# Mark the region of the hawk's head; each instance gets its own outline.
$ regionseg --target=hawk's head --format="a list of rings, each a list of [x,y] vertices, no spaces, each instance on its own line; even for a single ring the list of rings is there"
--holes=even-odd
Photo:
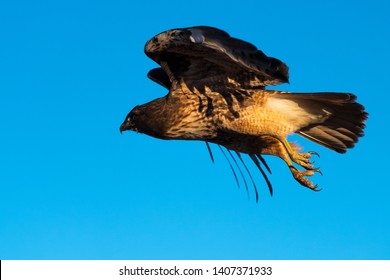
[[[143,114],[139,108],[141,106],[136,106],[129,112],[124,121],[121,125],[120,127],[120,131],[121,133],[126,130],[138,131],[139,130],[137,127],[137,123],[139,123],[139,116]]]
[[[143,133],[157,138],[164,138],[164,132],[166,119],[164,118],[163,107],[161,103],[161,98],[152,101],[148,103],[142,105],[136,106],[130,111],[123,122],[120,127],[121,134],[123,131],[130,130],[137,132]]]

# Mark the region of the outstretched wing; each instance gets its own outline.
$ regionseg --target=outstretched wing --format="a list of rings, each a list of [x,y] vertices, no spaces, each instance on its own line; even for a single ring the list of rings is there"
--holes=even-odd
[[[155,68],[149,71],[148,77],[169,90],[176,83],[184,81],[188,87],[197,87],[199,91],[205,94],[201,89],[207,87],[220,93],[220,97],[225,99],[229,110],[236,117],[236,113],[233,109],[232,97],[239,100],[249,93],[246,89],[262,89],[266,86],[288,82],[288,67],[280,60],[267,56],[253,45],[244,41],[231,37],[224,31],[210,27],[199,26],[195,27],[169,30],[156,35],[145,44],[145,52],[148,56],[159,64],[162,68]],[[260,163],[264,164],[265,168],[270,172],[268,165],[260,154],[248,154],[262,174],[272,196],[272,186]],[[257,202],[258,198],[257,187],[240,153],[236,151],[236,155],[248,173],[254,187]],[[232,159],[241,176],[246,187],[248,189],[247,182],[239,164],[234,157],[234,153],[227,149],[228,154]],[[239,182],[233,166],[222,148],[218,145],[229,163],[238,184]],[[212,108],[211,99],[207,95],[207,107]],[[206,142],[212,161],[213,157],[208,142]]]
[[[213,86],[230,83],[243,89],[254,88],[261,88],[268,85],[273,85],[288,82],[288,67],[282,62],[276,58],[268,57],[253,45],[249,43],[229,36],[229,34],[221,30],[215,28],[203,26],[197,26],[197,27],[174,29],[163,32],[155,36],[146,43],[145,48],[145,53],[160,65],[167,75],[171,83],[183,80],[189,85],[207,85]],[[160,73],[155,70],[151,70],[157,72],[152,72],[148,75],[152,80],[156,81],[165,86],[167,85],[166,79],[162,82]]]

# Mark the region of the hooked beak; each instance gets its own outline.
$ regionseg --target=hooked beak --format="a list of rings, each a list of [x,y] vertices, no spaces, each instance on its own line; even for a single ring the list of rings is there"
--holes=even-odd
[[[121,124],[120,128],[120,132],[122,135],[122,132],[128,130],[132,130],[136,131],[134,124],[126,121],[125,121]]]
[[[125,122],[121,124],[120,128],[120,132],[122,135],[123,131],[131,129],[130,128]]]

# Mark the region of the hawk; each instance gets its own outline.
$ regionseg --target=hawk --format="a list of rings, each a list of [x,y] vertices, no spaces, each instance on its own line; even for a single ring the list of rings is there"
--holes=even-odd
[[[208,143],[214,143],[236,153],[242,162],[241,154],[248,154],[265,177],[272,196],[272,187],[259,162],[269,169],[261,155],[273,155],[282,159],[287,165],[296,181],[309,189],[318,190],[308,177],[320,171],[311,161],[311,156],[316,152],[304,152],[295,144],[287,141],[287,136],[294,133],[339,153],[344,153],[356,143],[363,133],[368,115],[362,105],[356,102],[356,96],[350,93],[327,92],[309,93],[295,93],[265,89],[265,87],[288,82],[289,78],[288,67],[280,60],[267,56],[250,43],[231,37],[228,33],[216,28],[204,26],[174,29],[162,32],[146,42],[145,54],[161,66],[148,72],[148,77],[169,90],[167,95],[135,107],[129,113],[120,127],[120,132],[131,130],[161,139],[199,140],[205,141],[212,157]]]

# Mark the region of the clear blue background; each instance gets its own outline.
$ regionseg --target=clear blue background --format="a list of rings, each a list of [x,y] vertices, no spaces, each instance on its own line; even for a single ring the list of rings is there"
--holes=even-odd
[[[389,128],[389,55],[390,1],[262,1],[66,1],[2,1],[0,12],[0,259],[390,259],[390,199],[388,134]],[[249,189],[249,201],[245,187],[238,188],[228,165],[216,146],[212,146],[216,163],[212,164],[205,146],[202,142],[164,141],[133,133],[119,134],[119,126],[132,107],[166,94],[165,89],[147,79],[146,72],[157,65],[143,54],[143,47],[147,39],[168,28],[208,25],[226,30],[233,36],[252,42],[267,54],[284,60],[290,67],[290,85],[281,85],[278,89],[300,92],[321,91],[342,91],[355,93],[370,113],[366,133],[355,148],[342,156],[296,136],[291,138],[307,150],[316,150],[322,155],[315,163],[322,168],[324,176],[317,175],[312,179],[324,190],[316,193],[302,187],[293,179],[287,167],[279,158],[266,157],[273,172],[270,178],[274,187],[274,196],[270,197],[265,183],[253,165],[249,164],[260,189],[260,202],[255,204],[253,189]]]

